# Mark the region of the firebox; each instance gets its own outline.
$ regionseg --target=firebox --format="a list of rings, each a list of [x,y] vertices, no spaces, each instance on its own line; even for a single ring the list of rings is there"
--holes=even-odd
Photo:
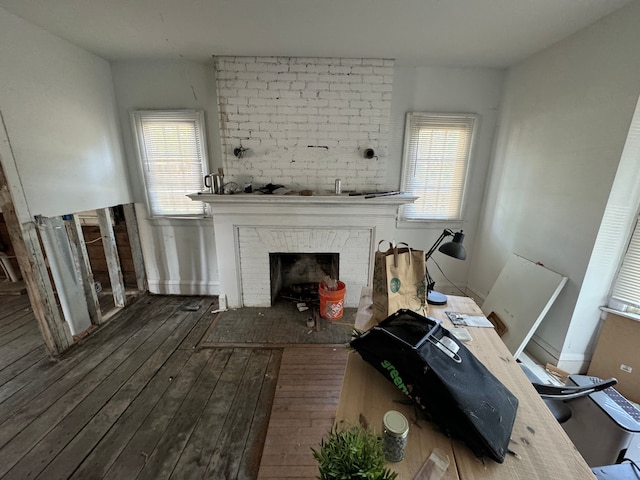
[[[318,285],[327,275],[335,279],[339,279],[339,253],[269,253],[271,300],[271,306],[280,297],[298,301],[312,302],[318,299]]]

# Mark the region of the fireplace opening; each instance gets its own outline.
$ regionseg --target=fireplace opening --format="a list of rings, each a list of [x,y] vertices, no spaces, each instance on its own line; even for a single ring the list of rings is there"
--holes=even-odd
[[[269,253],[271,298],[271,306],[279,298],[304,302],[318,302],[318,285],[328,274],[331,278],[339,279],[339,253]]]

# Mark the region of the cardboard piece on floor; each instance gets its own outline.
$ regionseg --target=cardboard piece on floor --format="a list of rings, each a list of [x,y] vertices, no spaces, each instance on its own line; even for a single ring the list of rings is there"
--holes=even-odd
[[[513,253],[493,286],[481,308],[485,315],[495,312],[508,329],[501,338],[516,359],[520,355],[535,332],[544,317],[566,283],[568,278],[546,268],[541,264],[533,262]]]

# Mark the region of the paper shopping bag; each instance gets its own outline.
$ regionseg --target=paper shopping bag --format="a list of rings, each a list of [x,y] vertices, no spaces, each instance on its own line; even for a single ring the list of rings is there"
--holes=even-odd
[[[425,269],[425,251],[412,249],[406,243],[401,243],[395,246],[391,246],[385,251],[380,251],[380,245],[386,241],[381,241],[375,254],[372,291],[372,312],[374,320],[381,321],[400,309],[406,309],[427,315]]]

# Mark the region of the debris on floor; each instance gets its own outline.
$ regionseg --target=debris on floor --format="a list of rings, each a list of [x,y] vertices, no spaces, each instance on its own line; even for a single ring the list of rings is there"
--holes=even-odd
[[[184,311],[197,311],[200,309],[200,305],[183,305],[179,307],[179,310]]]

